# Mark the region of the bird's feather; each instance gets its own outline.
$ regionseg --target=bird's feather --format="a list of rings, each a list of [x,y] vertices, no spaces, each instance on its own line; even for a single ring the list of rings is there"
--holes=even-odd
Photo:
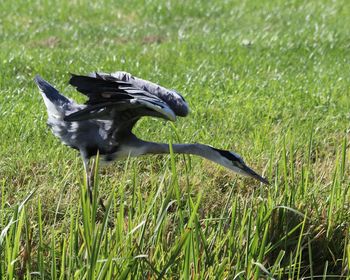
[[[142,116],[152,116],[162,118],[173,121],[175,121],[175,114],[166,104],[157,102],[150,102],[146,100],[138,99],[134,99],[130,100],[125,100],[110,102],[101,103],[89,106],[83,109],[69,115],[64,118],[64,120],[69,122],[93,119],[119,120],[115,118],[117,118],[124,114],[128,116],[129,119],[138,119]],[[124,121],[127,122],[128,118]]]
[[[65,121],[77,121],[93,119],[108,119],[114,121],[113,127],[120,129],[120,122],[122,119],[123,128],[131,129],[138,119],[144,116],[152,116],[174,121],[176,120],[176,114],[172,109],[180,110],[172,103],[168,104],[165,99],[160,98],[154,91],[150,92],[144,89],[140,86],[136,86],[132,84],[130,79],[131,75],[127,76],[129,78],[122,77],[118,77],[101,73],[96,73],[89,76],[73,75],[69,82],[72,85],[80,92],[87,96],[86,108],[65,117]],[[173,98],[175,98],[175,94],[172,94]],[[160,90],[166,90],[164,87]],[[163,91],[163,96],[166,94]],[[182,100],[184,98],[178,97]]]
[[[109,79],[112,77],[127,83],[129,83],[135,88],[142,89],[147,92],[158,97],[166,103],[175,113],[178,116],[184,117],[188,115],[189,111],[189,108],[187,103],[181,94],[174,90],[168,89],[161,86],[155,83],[133,76],[129,73],[122,71],[118,71],[109,75],[102,73],[96,75]]]
[[[171,111],[178,116],[186,116],[189,110],[187,104],[182,96],[174,90],[169,90],[165,88],[148,81],[133,77],[131,74],[124,72],[115,72],[114,74],[94,73],[87,76],[72,75],[69,83],[77,88],[77,90],[85,95],[89,98],[86,104],[91,105],[102,103],[128,99],[135,99],[144,104],[149,107],[148,109],[160,112],[162,109],[166,110],[165,115],[169,115],[169,111]],[[148,106],[150,103],[154,105]]]
[[[72,102],[72,101],[59,93],[53,86],[43,79],[38,75],[36,75],[34,79],[37,85],[44,100],[45,105],[46,105],[49,116],[51,116],[57,118],[63,118],[65,113],[70,106]]]

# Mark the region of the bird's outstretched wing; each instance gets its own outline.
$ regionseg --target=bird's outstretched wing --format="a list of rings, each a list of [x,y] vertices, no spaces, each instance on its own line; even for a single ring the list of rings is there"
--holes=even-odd
[[[149,81],[138,78],[133,76],[129,73],[122,71],[118,71],[110,75],[101,73],[100,75],[106,77],[108,80],[108,76],[110,76],[117,79],[131,84],[135,88],[141,89],[153,95],[158,97],[166,103],[174,112],[178,116],[184,117],[189,113],[189,108],[187,103],[180,93],[174,90],[165,88],[159,85]]]
[[[88,76],[72,75],[69,83],[75,87],[80,92],[89,97],[86,108],[65,117],[65,121],[77,121],[91,119],[109,119],[114,120],[122,118],[123,123],[129,121],[134,124],[141,116],[153,116],[175,121],[176,115],[181,116],[185,116],[188,112],[188,107],[182,96],[176,92],[168,90],[153,83],[132,77],[129,73],[123,72],[117,72],[113,74],[95,73]]]
[[[149,81],[141,79],[131,75],[132,74],[122,71],[118,71],[111,74],[101,73],[92,73],[88,76],[98,78],[114,82],[117,81],[120,83],[124,83],[133,89],[142,90],[160,99],[168,105],[177,116],[185,117],[189,113],[189,108],[187,103],[184,99],[181,94],[174,90],[168,89]]]

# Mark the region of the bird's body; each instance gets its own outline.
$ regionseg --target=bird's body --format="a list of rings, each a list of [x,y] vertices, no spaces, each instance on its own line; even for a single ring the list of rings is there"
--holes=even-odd
[[[149,115],[174,120],[176,115],[185,116],[188,112],[188,107],[181,95],[174,91],[170,91],[155,84],[132,77],[129,73],[117,72],[112,75],[94,73],[89,76],[72,76],[70,83],[77,86],[78,90],[85,92],[90,98],[86,105],[79,104],[63,96],[53,87],[37,75],[36,82],[41,90],[48,112],[48,123],[54,135],[59,138],[64,144],[80,151],[82,155],[88,158],[96,155],[98,150],[102,160],[111,161],[131,156],[137,156],[142,155],[145,149],[137,144],[142,142],[131,131],[133,126],[142,115]],[[97,80],[106,82],[105,88],[90,92]],[[123,109],[108,108],[109,103],[122,103]],[[121,90],[114,86],[114,81],[118,81],[118,85],[122,85]],[[96,95],[101,93],[100,100],[96,101]],[[114,88],[107,88],[111,83]],[[100,114],[96,119],[95,114]]]
[[[143,141],[133,134],[132,129],[136,122],[143,116],[151,116],[173,121],[179,116],[183,117],[187,115],[189,111],[188,105],[182,96],[176,91],[167,89],[150,82],[137,78],[125,72],[117,72],[112,74],[96,73],[86,76],[72,75],[69,83],[89,98],[83,106],[63,96],[53,87],[40,77],[36,76],[35,80],[42,94],[48,113],[48,124],[51,128],[53,133],[65,144],[80,151],[87,172],[89,159],[98,153],[103,160],[108,161],[116,160],[131,156],[138,156],[148,154],[164,154],[169,153],[169,145],[164,143],[158,143]],[[240,156],[235,153],[214,148],[210,146],[201,144],[173,144],[174,153],[192,154],[201,156],[226,167],[238,173],[252,177],[268,185],[267,181],[246,165]]]

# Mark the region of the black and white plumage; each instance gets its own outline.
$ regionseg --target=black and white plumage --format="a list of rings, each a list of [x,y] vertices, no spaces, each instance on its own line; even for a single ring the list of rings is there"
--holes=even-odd
[[[137,78],[126,72],[116,72],[112,74],[96,73],[86,76],[72,75],[69,83],[89,98],[83,106],[63,96],[52,86],[39,76],[34,77],[43,97],[48,113],[48,124],[55,135],[65,144],[80,151],[86,172],[88,172],[89,160],[99,152],[100,157],[106,161],[116,160],[130,156],[138,156],[148,154],[162,154],[169,153],[169,145],[164,143],[157,143],[144,141],[136,137],[132,132],[132,128],[139,119],[144,116],[150,116],[175,121],[177,116],[185,117],[189,111],[188,105],[182,96],[174,90],[170,90],[148,81]],[[236,172],[256,179],[267,185],[268,181],[259,175],[245,164],[242,158],[236,153],[214,148],[208,145],[198,144],[173,144],[173,152],[198,155],[224,166]]]

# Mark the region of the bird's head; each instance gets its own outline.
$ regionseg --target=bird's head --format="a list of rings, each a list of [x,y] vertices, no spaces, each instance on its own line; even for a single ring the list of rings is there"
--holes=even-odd
[[[251,177],[265,184],[269,185],[269,184],[268,180],[264,178],[257,173],[252,169],[246,165],[241,156],[233,152],[232,152],[226,150],[222,150],[214,148],[212,148],[213,150],[219,154],[216,160],[214,160],[218,163],[235,172],[243,175],[249,177]]]

